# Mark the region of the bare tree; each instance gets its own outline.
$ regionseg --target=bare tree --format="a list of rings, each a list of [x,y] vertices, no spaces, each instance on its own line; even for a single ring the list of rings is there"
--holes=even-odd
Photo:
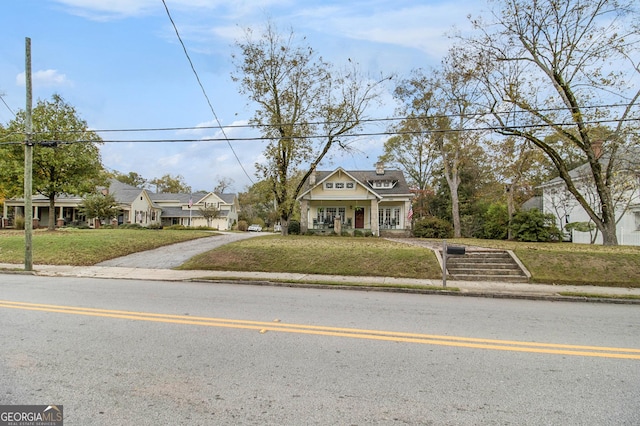
[[[602,233],[604,245],[617,245],[614,205],[611,192],[612,178],[622,149],[637,129],[640,69],[637,55],[640,48],[639,16],[632,0],[499,0],[490,22],[474,20],[479,36],[465,40],[457,52],[456,63],[480,73],[486,96],[486,110],[492,114],[492,124],[500,133],[526,139],[545,153],[572,194]],[[591,204],[578,189],[566,156],[567,146],[580,154],[591,175],[597,197],[595,205]],[[601,149],[608,154],[606,162],[600,161],[596,147],[600,132],[594,129],[605,126],[610,130]]]
[[[262,133],[270,142],[264,152],[266,162],[256,165],[263,177],[269,180],[274,196],[284,235],[288,233],[288,222],[294,210],[296,199],[303,187],[306,180],[333,148],[348,149],[348,145],[340,140],[341,136],[362,127],[365,112],[369,105],[379,97],[378,88],[384,79],[377,81],[368,81],[360,75],[355,64],[343,73],[334,73],[332,67],[316,54],[310,46],[298,43],[292,30],[288,35],[280,34],[272,23],[268,23],[264,32],[258,39],[254,39],[252,31],[247,29],[245,39],[236,43],[241,55],[234,57],[237,67],[232,79],[240,84],[240,91],[258,106],[251,123],[259,127]]]

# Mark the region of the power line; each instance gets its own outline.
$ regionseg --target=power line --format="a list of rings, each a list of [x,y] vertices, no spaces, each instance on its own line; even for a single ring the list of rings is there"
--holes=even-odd
[[[11,113],[14,117],[16,116],[15,112],[12,110],[6,102],[4,98],[4,94],[0,94],[0,99],[5,106]]]
[[[220,130],[226,136],[225,129],[256,129],[274,127],[280,126],[282,124],[235,124],[222,126],[218,120],[218,125],[204,126],[192,126],[178,127],[180,126],[157,128],[138,128],[116,129],[91,129],[90,131],[97,133],[158,132],[173,131]],[[479,119],[486,116],[495,114],[491,112],[483,112],[485,113],[467,114],[449,114],[435,115],[413,116],[401,116],[382,118],[375,118],[359,120],[360,123],[379,123],[405,121],[428,120],[436,120],[442,118],[454,118]],[[629,105],[623,104],[610,104],[604,105],[583,106],[582,109],[612,108],[619,107],[626,107]],[[300,123],[301,126],[330,125],[344,122],[342,121],[338,122],[334,121],[317,121],[311,122]],[[549,108],[545,109],[539,109],[535,112],[553,112],[566,111],[566,108]],[[58,133],[64,133],[69,134],[78,133],[82,133],[88,130],[72,130],[68,131],[58,131]],[[503,114],[521,114],[530,113],[530,111],[518,110]],[[621,120],[613,119],[601,121],[604,122],[618,122]],[[33,132],[34,135],[48,132]],[[564,123],[560,125],[571,125]],[[587,124],[591,122],[584,122]]]
[[[517,126],[494,126],[478,127],[458,129],[434,129],[410,131],[391,131],[350,133],[341,135],[341,138],[355,138],[379,136],[393,136],[471,132],[485,132],[503,130],[539,129],[572,126],[576,124],[568,122],[566,123],[548,123]],[[86,140],[64,141],[60,140],[52,141],[41,141],[36,143],[56,143],[60,144],[81,143],[92,143],[96,142],[109,143],[182,143],[215,142],[243,142],[270,141],[275,138],[265,136],[257,136],[253,137],[242,137],[232,138],[226,137],[214,138],[185,138],[179,139],[175,138],[157,139],[103,139],[99,141],[91,140]],[[631,118],[622,120],[596,120],[583,122],[589,125],[637,121],[638,119]],[[326,137],[326,135],[321,134],[311,135],[291,136],[291,139],[318,139]],[[21,141],[9,141],[5,142],[0,142],[0,145],[19,144],[24,143]]]
[[[218,125],[222,126],[216,114],[209,98],[197,72],[179,32],[170,12],[165,0],[162,0],[164,6],[168,17],[175,31],[177,37],[183,49],[185,55],[189,63],[203,94],[214,117]],[[241,162],[222,127],[221,130],[236,160],[251,183],[254,184],[253,180],[247,172]]]

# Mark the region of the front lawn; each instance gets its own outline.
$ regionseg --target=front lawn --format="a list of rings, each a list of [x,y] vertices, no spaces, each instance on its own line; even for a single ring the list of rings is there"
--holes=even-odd
[[[193,258],[179,268],[186,269],[279,272],[366,276],[380,276],[435,279],[443,277],[434,254],[431,250],[375,238],[331,237],[298,236],[292,235],[285,237],[274,235],[244,240],[223,246]]]
[[[124,229],[92,229],[84,230],[64,228],[56,231],[36,230],[33,234],[32,244],[33,264],[69,265],[91,265],[113,258],[166,245],[198,238],[215,235],[211,232],[201,231],[170,230]],[[0,236],[0,263],[24,263],[25,248],[24,243],[24,231],[1,231]]]
[[[640,246],[610,246],[564,243],[535,243],[489,240],[475,239],[457,239],[450,242],[455,243],[512,250],[532,274],[532,281],[541,283],[571,285],[590,285],[640,288]]]

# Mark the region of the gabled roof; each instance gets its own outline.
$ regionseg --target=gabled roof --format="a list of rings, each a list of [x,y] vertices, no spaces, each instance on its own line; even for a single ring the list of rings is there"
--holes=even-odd
[[[384,170],[383,174],[376,173],[376,170],[361,170],[347,171],[340,167],[332,171],[316,171],[316,185],[309,184],[309,180],[306,181],[302,192],[298,199],[302,198],[314,188],[321,185],[332,176],[340,172],[345,174],[372,193],[378,198],[383,198],[393,196],[413,196],[408,185],[405,180],[403,172],[399,170]],[[387,181],[394,183],[388,187],[373,187],[373,182]]]
[[[188,204],[190,199],[195,203],[205,197],[209,193],[203,192],[197,192],[192,194],[184,193],[150,193],[150,197],[155,201],[161,202],[166,201],[172,201],[177,202],[183,204]]]
[[[618,167],[623,170],[640,170],[640,149],[632,147],[631,148],[625,147],[623,151],[620,151],[617,155],[617,159]],[[573,179],[578,179],[584,176],[588,177],[592,176],[591,171],[590,164],[587,162],[569,171],[569,176]],[[558,176],[550,180],[539,185],[538,187],[541,188],[551,187],[565,184],[564,180]],[[606,152],[599,159],[599,161],[602,165],[603,170],[607,167],[610,157]]]
[[[123,204],[131,204],[139,195],[139,194],[145,190],[121,182],[116,179],[110,178],[109,181],[109,189],[108,187],[109,194],[112,194],[117,202]]]

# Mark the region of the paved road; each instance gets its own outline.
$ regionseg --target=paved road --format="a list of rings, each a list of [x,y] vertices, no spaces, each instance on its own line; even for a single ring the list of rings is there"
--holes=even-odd
[[[161,424],[184,425],[351,425],[640,425],[640,346],[638,340],[640,310],[634,306],[503,300],[214,284],[43,277],[17,274],[1,276],[0,295],[0,404],[63,404],[66,425]]]
[[[214,249],[222,245],[241,240],[267,234],[265,233],[227,233],[222,232],[220,235],[188,241],[158,248],[157,249],[136,253],[102,262],[96,266],[104,266],[155,269],[170,269],[179,266],[195,255]]]

